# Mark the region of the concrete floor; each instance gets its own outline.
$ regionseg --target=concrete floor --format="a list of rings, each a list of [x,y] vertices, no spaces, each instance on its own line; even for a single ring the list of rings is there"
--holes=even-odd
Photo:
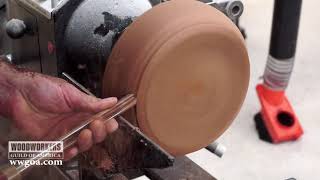
[[[259,78],[263,73],[268,53],[273,9],[273,0],[242,0],[245,4],[245,12],[242,17],[241,23],[246,29],[248,36],[247,43],[251,61],[251,79],[250,88],[244,105],[240,113],[232,126],[218,141],[227,146],[228,150],[222,159],[217,158],[206,150],[202,150],[188,156],[207,171],[220,180],[232,180],[236,179],[251,180],[283,180],[293,177],[299,180],[314,179],[319,179],[320,175],[320,167],[318,164],[320,160],[320,112],[320,91],[320,60],[318,59],[320,54],[320,14],[318,13],[317,0],[310,0],[304,1],[302,12],[301,23],[294,73],[287,91],[287,95],[291,102],[303,126],[305,133],[303,137],[295,142],[285,143],[277,145],[273,145],[259,140],[255,128],[253,120],[253,116],[259,111],[260,107],[255,90],[255,86],[260,80]]]
[[[305,133],[301,139],[295,142],[273,145],[259,140],[254,126],[253,117],[255,113],[259,111],[260,107],[255,91],[255,85],[260,81],[259,78],[263,73],[264,68],[268,51],[272,18],[273,0],[245,0],[245,11],[241,23],[246,29],[248,36],[247,43],[249,51],[251,63],[251,81],[249,90],[246,101],[240,113],[231,128],[221,137],[219,141],[226,145],[228,150],[224,157],[221,159],[216,158],[205,150],[200,151],[190,155],[191,159],[219,179],[232,180],[236,179],[257,180],[283,180],[287,178],[294,177],[297,179],[318,179],[320,175],[320,167],[317,165],[320,160],[320,116],[319,112],[320,108],[320,70],[319,72],[320,62],[318,59],[320,54],[320,39],[319,35],[320,29],[320,16],[317,12],[317,0],[310,0],[304,1],[302,12],[301,23],[294,73],[287,91],[287,95],[291,102],[303,126]]]

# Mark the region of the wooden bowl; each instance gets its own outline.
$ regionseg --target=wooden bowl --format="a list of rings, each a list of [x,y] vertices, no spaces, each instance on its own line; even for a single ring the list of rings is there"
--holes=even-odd
[[[130,93],[136,94],[138,103],[135,109],[127,113],[126,117],[152,139],[173,155],[182,155],[196,151],[206,146],[217,139],[229,126],[239,111],[246,95],[249,81],[249,60],[243,37],[236,26],[223,14],[211,6],[192,0],[174,0],[156,6],[135,20],[124,32],[116,44],[106,66],[103,85],[103,92],[105,97],[113,96],[120,97]]]

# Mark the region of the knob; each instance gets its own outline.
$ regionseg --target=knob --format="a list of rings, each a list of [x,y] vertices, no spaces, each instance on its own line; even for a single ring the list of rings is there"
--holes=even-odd
[[[227,150],[225,146],[219,143],[215,142],[211,144],[207,147],[205,148],[216,155],[221,158],[224,154],[226,151]]]
[[[7,22],[6,27],[6,31],[9,37],[11,37],[13,39],[18,39],[22,37],[25,33],[27,28],[25,24],[22,20],[16,19],[11,19],[11,20]]]

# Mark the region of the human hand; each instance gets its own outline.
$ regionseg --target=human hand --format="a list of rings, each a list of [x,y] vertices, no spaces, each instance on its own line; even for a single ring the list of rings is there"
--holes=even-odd
[[[100,99],[84,94],[64,80],[36,73],[32,72],[21,72],[17,69],[12,69],[8,64],[6,72],[11,71],[6,75],[2,75],[2,79],[7,76],[7,80],[0,80],[0,101],[0,115],[3,108],[3,113],[13,120],[15,124],[22,134],[27,136],[33,140],[55,140],[66,133],[70,130],[100,111],[113,107],[117,102],[117,98]],[[91,148],[93,144],[102,142],[106,138],[107,134],[114,132],[118,127],[117,122],[113,119],[107,123],[97,120],[90,124],[90,128],[82,131],[79,136],[77,146],[70,149],[65,152],[65,159],[68,160],[75,156],[80,152],[84,152]],[[3,72],[4,67],[1,67]]]

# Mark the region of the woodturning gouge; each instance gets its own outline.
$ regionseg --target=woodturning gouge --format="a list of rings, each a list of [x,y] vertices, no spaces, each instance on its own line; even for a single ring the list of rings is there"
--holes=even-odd
[[[95,115],[88,120],[84,122],[79,126],[71,131],[67,134],[58,140],[65,142],[64,143],[64,149],[67,149],[75,144],[77,140],[77,136],[79,135],[80,131],[88,127],[89,124],[95,120],[99,119],[103,119],[105,123],[106,122],[115,117],[121,114],[136,105],[137,101],[133,94],[130,94],[121,99],[114,107],[101,112]]]

